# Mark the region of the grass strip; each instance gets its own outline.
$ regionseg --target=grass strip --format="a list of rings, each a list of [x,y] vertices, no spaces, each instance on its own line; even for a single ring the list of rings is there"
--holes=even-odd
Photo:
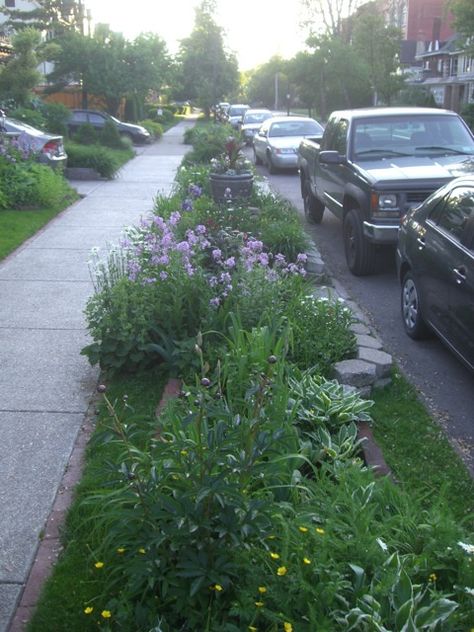
[[[27,239],[32,236],[69,205],[74,198],[69,198],[65,203],[60,206],[52,208],[45,208],[34,210],[0,210],[0,260],[3,259],[21,245]]]
[[[104,478],[104,462],[117,463],[116,454],[113,445],[97,443],[94,438],[98,433],[104,432],[103,423],[109,417],[105,407],[101,405],[98,413],[97,426],[86,454],[86,463],[83,477],[76,490],[75,500],[69,511],[63,534],[65,548],[44,588],[35,613],[27,628],[28,632],[86,632],[97,630],[97,618],[101,611],[100,604],[96,604],[95,599],[102,591],[101,571],[93,565],[98,561],[91,557],[91,551],[96,548],[96,543],[91,533],[92,529],[87,528],[87,519],[93,519],[92,508],[83,506],[82,502],[91,492],[101,488],[108,483]],[[111,402],[117,402],[117,410],[124,410],[126,403],[126,415],[135,418],[140,416],[149,417],[154,414],[167,380],[167,375],[158,369],[133,375],[117,377],[107,385],[107,395]],[[84,612],[87,607],[92,607],[93,611],[89,615]]]
[[[374,422],[373,426],[374,436],[382,450],[386,461],[408,494],[418,494],[425,489],[428,503],[443,500],[459,521],[468,519],[468,523],[474,528],[474,482],[461,459],[449,441],[444,431],[428,412],[425,406],[420,400],[415,389],[398,372],[394,371],[392,384],[384,389],[377,390],[372,397],[375,403],[371,411]]]

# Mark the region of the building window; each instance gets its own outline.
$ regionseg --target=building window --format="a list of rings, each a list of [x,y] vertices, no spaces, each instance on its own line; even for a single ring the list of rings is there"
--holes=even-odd
[[[450,75],[453,76],[457,76],[458,72],[458,58],[456,57],[451,59],[450,70]]]

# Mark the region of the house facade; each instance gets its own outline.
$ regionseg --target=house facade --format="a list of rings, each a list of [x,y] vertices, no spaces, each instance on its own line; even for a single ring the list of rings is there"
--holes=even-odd
[[[379,0],[379,8],[384,13],[387,23],[397,27],[402,31],[403,37],[400,54],[400,63],[404,72],[407,76],[409,84],[421,86],[429,90],[438,106],[459,112],[466,104],[474,103],[474,65],[473,56],[466,51],[462,44],[462,40],[456,36],[453,25],[454,19],[448,8],[448,0]]]

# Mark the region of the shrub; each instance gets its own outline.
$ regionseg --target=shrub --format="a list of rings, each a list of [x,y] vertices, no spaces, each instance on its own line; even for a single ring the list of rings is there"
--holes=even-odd
[[[474,133],[474,104],[468,104],[463,107],[461,114],[467,124]]]
[[[138,122],[143,128],[144,126],[154,139],[160,139],[163,134],[163,129],[162,125],[158,122],[148,119],[146,119]]]
[[[41,106],[41,112],[45,120],[45,129],[52,134],[59,134],[65,137],[68,136],[67,122],[70,116],[70,110],[64,105],[60,103],[43,103]]]
[[[70,142],[66,144],[66,149],[68,156],[68,167],[81,167],[95,169],[103,178],[112,178],[122,164],[134,156],[133,149],[116,151],[97,145],[90,145],[86,146]]]
[[[40,110],[22,107],[20,107],[8,112],[8,116],[24,122],[34,127],[38,128],[42,130],[46,128],[46,120],[43,114]]]
[[[12,163],[0,157],[0,201],[1,207],[18,209],[25,208],[56,207],[72,192],[61,173],[55,171],[49,167],[32,161],[18,162]]]
[[[126,140],[126,142],[122,139],[118,130],[115,124],[111,120],[107,120],[104,126],[98,134],[98,139],[100,143],[107,147],[114,149],[127,149],[130,145]]]
[[[196,125],[194,131],[191,135],[193,150],[186,155],[183,162],[186,166],[193,163],[209,163],[211,159],[216,158],[222,154],[225,149],[225,145],[228,140],[229,136],[233,136],[234,132],[230,125],[219,125],[212,123]],[[187,139],[185,135],[185,143]]]
[[[86,145],[90,145],[98,143],[99,139],[98,133],[94,127],[89,123],[85,123],[80,125],[76,133],[72,137],[73,141],[80,144]]]

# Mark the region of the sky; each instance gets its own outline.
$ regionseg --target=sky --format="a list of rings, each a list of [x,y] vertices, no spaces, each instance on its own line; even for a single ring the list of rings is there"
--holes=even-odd
[[[224,29],[224,41],[228,48],[236,53],[240,70],[248,70],[266,62],[274,55],[278,54],[285,58],[290,58],[297,52],[304,49],[304,35],[299,26],[300,20],[300,3],[296,0],[290,0],[285,3],[281,3],[274,0],[217,0],[218,11],[214,17],[216,23]],[[93,23],[103,22],[109,24],[112,30],[122,32],[127,39],[132,39],[142,32],[156,32],[166,43],[171,54],[176,53],[179,45],[179,40],[188,36],[193,29],[195,13],[194,8],[200,0],[133,0],[133,2],[118,2],[114,0],[84,0],[85,7],[91,11]]]

